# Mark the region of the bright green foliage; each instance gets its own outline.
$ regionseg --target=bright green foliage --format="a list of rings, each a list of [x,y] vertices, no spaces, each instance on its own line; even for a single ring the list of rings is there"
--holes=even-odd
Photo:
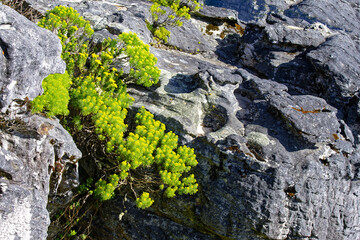
[[[135,118],[136,129],[129,133],[125,120],[127,116],[127,110],[135,100],[126,91],[126,84],[131,82],[148,87],[159,82],[160,70],[155,66],[157,59],[149,52],[149,46],[144,44],[134,33],[123,33],[116,39],[106,39],[94,47],[90,48],[87,40],[93,32],[89,24],[73,9],[60,6],[48,12],[39,25],[58,33],[63,45],[63,51],[62,56],[67,64],[67,69],[72,80],[70,91],[70,103],[74,113],[70,118],[76,130],[80,131],[83,127],[81,121],[86,116],[90,116],[94,126],[94,130],[100,140],[104,142],[107,154],[113,158],[108,161],[114,165],[109,167],[117,174],[110,175],[107,181],[100,179],[95,185],[94,196],[103,201],[110,199],[118,186],[133,181],[132,174],[140,167],[153,171],[157,169],[162,182],[160,189],[166,188],[165,195],[172,198],[176,194],[194,194],[197,190],[197,185],[193,175],[186,174],[197,162],[193,150],[184,146],[178,147],[178,137],[172,132],[165,132],[165,125],[158,121],[154,120],[154,116],[144,108],[140,109]],[[153,201],[145,191],[136,201],[138,207],[143,208],[149,207]],[[131,70],[127,73],[112,67],[116,64],[121,65],[128,63]]]
[[[42,83],[42,86],[44,90],[44,94],[35,98],[32,103],[32,112],[37,113],[46,110],[46,114],[48,117],[52,117],[56,115],[69,115],[68,104],[70,99],[69,95],[68,90],[71,84],[71,80],[68,74],[66,73],[64,74],[52,74],[45,78]]]
[[[153,119],[153,115],[142,107],[135,117],[137,126],[135,132],[130,134],[126,141],[121,144],[117,150],[119,156],[119,160],[123,160],[120,165],[122,179],[127,178],[129,169],[135,169],[141,166],[150,166],[156,163],[163,183],[163,187],[168,186],[165,192],[167,197],[174,197],[176,192],[180,194],[193,194],[197,192],[198,185],[192,175],[182,178],[184,173],[189,172],[193,166],[197,165],[197,161],[193,149],[184,146],[178,147],[178,137],[172,132],[165,133],[165,124]]]
[[[91,37],[94,32],[90,25],[88,21],[84,20],[77,11],[71,8],[63,6],[58,6],[51,10],[47,12],[44,18],[39,22],[39,26],[50,30],[56,34],[57,34],[61,41],[63,50],[62,55],[63,60],[67,63],[67,70],[71,76],[73,75],[75,66],[81,68],[85,63],[87,57],[85,48],[86,48],[88,42],[87,39]]]
[[[137,37],[135,33],[122,33],[118,38],[125,43],[125,47],[124,52],[129,58],[130,67],[131,67],[129,76],[136,79],[136,84],[143,85],[146,87],[149,87],[157,83],[160,76],[160,70],[155,66],[157,59],[150,53],[149,49],[149,45],[145,44]]]
[[[68,233],[68,237],[72,237],[76,235],[78,233],[74,230],[71,230],[69,234]]]
[[[183,22],[182,23],[181,19],[190,19],[190,12],[194,11],[198,11],[200,8],[200,4],[195,0],[150,0],[154,3],[150,8],[152,18],[150,30],[157,39],[162,41],[166,43],[170,35],[170,31],[165,28],[168,26],[182,26]]]
[[[153,33],[154,36],[160,40],[166,43],[167,43],[168,39],[170,36],[171,32],[164,27],[162,26],[157,28],[156,29]]]
[[[141,197],[136,199],[136,204],[138,208],[144,209],[150,207],[153,203],[154,201],[149,197],[149,193],[145,192],[143,192],[141,196]]]
[[[100,199],[102,201],[108,200],[112,198],[114,196],[114,192],[118,184],[119,178],[119,176],[115,174],[114,174],[109,177],[109,181],[108,183],[105,181],[101,179],[100,179],[95,185],[94,195]]]

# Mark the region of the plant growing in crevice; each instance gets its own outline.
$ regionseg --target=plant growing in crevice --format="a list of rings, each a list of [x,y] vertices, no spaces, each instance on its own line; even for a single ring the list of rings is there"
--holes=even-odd
[[[144,44],[134,33],[123,33],[114,39],[105,39],[100,43],[90,45],[89,40],[93,33],[89,23],[85,20],[73,9],[61,5],[46,13],[45,18],[39,22],[39,26],[46,28],[59,35],[63,48],[62,57],[67,65],[67,71],[71,79],[71,85],[69,89],[70,103],[69,102],[70,115],[63,121],[69,123],[70,131],[78,135],[78,140],[84,132],[92,131],[92,135],[96,135],[100,143],[99,148],[105,148],[101,156],[97,156],[105,168],[99,168],[102,173],[102,178],[95,183],[94,196],[103,201],[113,198],[115,190],[122,186],[135,185],[134,191],[137,207],[142,208],[150,207],[153,202],[149,193],[142,190],[146,189],[152,192],[163,191],[166,197],[173,197],[177,194],[195,194],[198,186],[193,174],[190,174],[191,168],[197,165],[197,161],[193,149],[183,146],[178,146],[178,138],[173,132],[167,132],[164,124],[154,119],[153,115],[144,108],[140,108],[133,121],[126,122],[128,110],[134,100],[126,91],[128,82],[150,87],[159,81],[160,71],[155,65],[158,60],[149,52],[149,46]],[[121,66],[127,63],[131,69],[125,73]],[[132,123],[133,132],[129,131],[128,124]],[[58,91],[58,89],[47,89],[47,91]],[[142,192],[140,197],[137,197],[137,192]],[[32,105],[37,106],[35,100]],[[41,110],[40,106],[34,109]],[[43,96],[50,94],[45,92]],[[148,187],[147,182],[151,183]]]
[[[182,20],[185,19],[189,20],[191,16],[190,13],[198,11],[201,7],[200,3],[195,0],[151,0],[153,3],[150,9],[151,15],[151,19],[147,23],[148,28],[151,32],[156,40],[167,43],[170,35],[170,30],[169,32],[168,27],[182,26],[183,23]]]

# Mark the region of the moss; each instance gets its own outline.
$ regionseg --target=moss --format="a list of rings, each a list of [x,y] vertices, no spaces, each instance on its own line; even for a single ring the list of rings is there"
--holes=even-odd
[[[211,24],[208,24],[206,27],[205,33],[209,35],[212,35],[213,33],[213,31],[217,31],[219,30],[219,26]]]
[[[255,147],[262,147],[266,146],[270,144],[270,140],[267,135],[263,134],[264,133],[255,132],[251,132],[246,136],[247,142],[248,140],[249,145],[251,145]]]

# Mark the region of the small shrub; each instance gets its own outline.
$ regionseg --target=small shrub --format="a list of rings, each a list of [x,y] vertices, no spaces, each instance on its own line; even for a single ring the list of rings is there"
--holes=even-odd
[[[195,0],[150,0],[154,3],[150,8],[152,19],[147,24],[149,29],[157,40],[167,43],[168,39],[170,35],[170,31],[165,27],[172,26],[182,26],[183,22],[180,20],[185,19],[190,19],[190,13],[196,11],[200,10],[200,4]]]
[[[155,120],[153,115],[144,108],[140,108],[135,117],[135,132],[129,132],[128,126],[125,122],[127,115],[127,108],[135,101],[126,91],[126,84],[134,83],[149,87],[158,82],[161,71],[155,66],[157,59],[149,52],[149,46],[145,44],[133,33],[123,33],[115,39],[106,39],[94,47],[89,47],[89,39],[93,33],[89,23],[82,18],[74,9],[59,6],[46,13],[45,18],[38,24],[58,34],[63,46],[62,56],[67,65],[67,70],[72,81],[69,93],[72,112],[70,117],[75,128],[73,132],[79,134],[83,133],[81,120],[90,118],[93,126],[91,128],[105,147],[105,154],[111,158],[109,161],[111,172],[104,172],[104,179],[97,180],[93,193],[101,202],[112,198],[116,189],[120,186],[132,182],[139,173],[145,171],[137,171],[140,167],[144,170],[148,169],[158,174],[155,180],[161,179],[159,188],[164,191],[166,197],[174,197],[176,193],[181,194],[194,194],[197,190],[197,184],[193,175],[188,173],[197,163],[193,149],[183,146],[178,147],[178,138],[173,132],[167,132],[164,124]],[[141,208],[149,207],[153,202],[148,192],[144,191],[140,198],[136,199],[137,206]],[[114,67],[115,63],[120,64],[128,63],[131,70],[127,73]],[[144,175],[143,186],[148,182],[144,179],[152,177]],[[146,189],[152,189],[149,185]]]

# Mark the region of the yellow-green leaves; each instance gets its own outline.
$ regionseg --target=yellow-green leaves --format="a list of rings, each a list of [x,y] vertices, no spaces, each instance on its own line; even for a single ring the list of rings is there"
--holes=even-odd
[[[157,28],[156,28],[153,33],[155,38],[166,43],[168,42],[168,38],[170,37],[171,32],[164,27],[162,26]],[[183,23],[181,22],[180,22],[181,24]]]
[[[43,80],[42,85],[44,90],[44,94],[35,98],[32,102],[32,112],[35,113],[46,111],[46,115],[49,117],[52,117],[56,115],[69,115],[68,104],[70,99],[68,90],[71,84],[71,80],[67,72],[64,74],[52,74],[47,77]]]
[[[190,19],[190,13],[196,11],[200,10],[200,4],[195,0],[150,0],[154,3],[150,8],[152,19],[148,25],[149,30],[150,30],[156,39],[161,41],[167,43],[168,39],[170,35],[170,31],[165,28],[168,26],[182,26],[183,22],[182,23],[181,19]]]
[[[135,33],[123,33],[119,36],[119,40],[125,43],[124,53],[129,57],[130,69],[130,77],[136,79],[136,84],[142,85],[146,87],[150,87],[158,82],[160,75],[160,71],[155,65],[157,61],[156,57],[150,53],[149,49],[149,45],[144,44],[137,36]]]
[[[87,39],[91,37],[94,32],[90,25],[88,21],[84,20],[77,11],[72,8],[67,7],[63,6],[58,6],[53,9],[47,12],[46,13],[44,18],[40,20],[38,26],[48,29],[58,35],[61,41],[63,49],[62,56],[63,60],[67,63],[67,70],[70,75],[73,75],[74,71],[78,68],[82,68],[87,57],[85,49],[86,49],[88,43]]]
[[[149,193],[145,192],[143,192],[141,196],[139,196],[141,197],[136,199],[136,204],[138,208],[144,209],[150,207],[153,203],[154,201],[149,197]]]
[[[114,192],[118,184],[119,180],[119,176],[115,174],[114,174],[110,176],[109,175],[109,180],[108,184],[105,180],[100,179],[95,185],[94,195],[102,201],[108,200],[112,198],[114,196]]]
[[[180,194],[194,194],[197,190],[197,184],[193,175],[189,175],[189,171],[197,164],[196,158],[193,150],[185,146],[178,147],[178,136],[172,132],[167,132],[164,124],[154,119],[153,115],[144,108],[140,108],[134,119],[134,131],[130,133],[125,120],[132,122],[131,118],[127,120],[128,110],[134,100],[127,92],[126,84],[130,82],[149,87],[159,81],[160,71],[156,66],[157,59],[150,52],[149,46],[143,43],[135,33],[123,33],[114,39],[106,39],[90,48],[88,42],[93,32],[88,21],[84,20],[74,9],[62,6],[58,6],[46,13],[45,18],[40,21],[39,25],[57,33],[63,45],[62,59],[66,62],[69,75],[52,75],[43,81],[45,93],[33,101],[33,111],[39,111],[46,110],[49,116],[69,113],[67,106],[70,97],[71,110],[70,117],[74,132],[94,130],[102,144],[104,155],[109,156],[107,164],[108,172],[103,172],[105,180],[99,179],[95,185],[94,196],[101,201],[107,200],[114,196],[114,192],[119,186],[138,181],[139,176],[149,169],[151,176],[144,175],[144,184],[149,178],[151,183],[147,188],[153,187],[155,182],[160,182],[160,188],[168,198]],[[153,201],[146,191],[136,201],[138,208],[146,208],[152,205]],[[175,10],[176,14],[170,15],[170,19],[177,21],[176,16],[186,17],[189,9],[172,4],[168,6]],[[130,66],[130,70],[126,73],[120,68],[125,65]],[[161,14],[165,12],[159,6],[153,11]],[[160,5],[168,4],[167,0],[159,0]],[[164,36],[168,36],[165,28],[161,28]],[[82,123],[83,119],[87,120],[86,124]],[[88,127],[90,118],[92,125]],[[154,191],[159,191],[157,187]]]

